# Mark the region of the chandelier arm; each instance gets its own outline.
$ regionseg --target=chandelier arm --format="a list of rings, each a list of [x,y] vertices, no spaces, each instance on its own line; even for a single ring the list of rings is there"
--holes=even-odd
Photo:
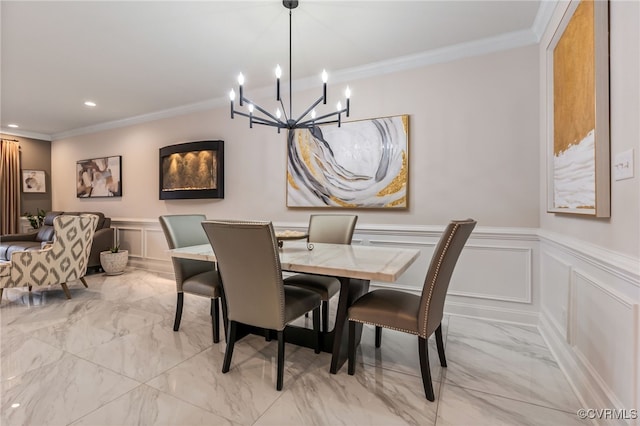
[[[282,108],[283,113],[285,120],[283,121],[287,122],[289,119],[289,118],[283,103],[282,98],[279,100]]]
[[[250,118],[253,124],[269,125],[270,126],[282,128],[286,128],[286,124],[278,121],[272,121],[262,117],[257,117],[253,115],[248,114],[241,111],[234,111],[235,114],[249,118]]]
[[[244,101],[249,103],[253,105],[255,109],[259,111],[270,118],[275,122],[278,122],[284,125],[285,123],[280,120],[276,117],[255,103],[244,97]],[[254,120],[258,117],[254,116]]]
[[[314,119],[308,120],[303,123],[314,122],[312,121],[318,122],[323,119],[328,118],[333,116],[337,116],[341,114],[346,112],[346,108],[339,111],[335,111],[321,116],[317,117]]]
[[[266,126],[279,128],[286,128],[286,126],[282,125],[282,124],[265,120],[263,121],[256,121],[254,116],[254,119],[253,124],[261,125]]]
[[[337,123],[340,121],[336,119],[334,120],[326,120],[324,121],[316,119],[314,120],[309,120],[295,124],[297,128],[311,128],[320,125],[328,124]],[[325,118],[329,118],[327,117],[325,116]]]
[[[316,107],[319,103],[323,101],[323,97],[321,97],[313,103],[310,107],[295,120],[296,122],[297,123]]]

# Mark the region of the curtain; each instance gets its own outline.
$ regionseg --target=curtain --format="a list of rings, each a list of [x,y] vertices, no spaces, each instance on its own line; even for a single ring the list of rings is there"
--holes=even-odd
[[[20,214],[20,187],[21,183],[20,172],[20,156],[19,143],[14,141],[0,140],[0,235],[2,235],[19,232]]]

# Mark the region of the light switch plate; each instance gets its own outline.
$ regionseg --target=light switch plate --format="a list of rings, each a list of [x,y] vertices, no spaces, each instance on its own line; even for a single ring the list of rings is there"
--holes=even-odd
[[[634,160],[633,149],[629,149],[629,150],[619,153],[615,157],[613,164],[613,172],[614,180],[618,181],[620,180],[634,178]]]

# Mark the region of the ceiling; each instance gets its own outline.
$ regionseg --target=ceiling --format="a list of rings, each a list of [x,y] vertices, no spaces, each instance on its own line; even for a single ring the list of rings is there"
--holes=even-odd
[[[167,111],[179,111],[206,105],[222,105],[239,72],[246,76],[246,92],[274,87],[274,66],[281,64],[285,86],[288,79],[288,12],[280,0],[260,1],[124,1],[64,1],[27,2],[2,0],[0,4],[1,36],[0,126],[3,132],[53,139]],[[511,34],[533,34],[546,2],[521,0],[503,1],[337,1],[301,0],[299,7],[293,10],[293,81],[316,78],[325,67],[330,74],[329,85],[350,70],[375,69],[375,65],[407,57],[414,57],[480,40],[495,39]],[[86,99],[98,103],[94,108],[83,106]],[[6,127],[12,123],[20,125],[16,130]]]

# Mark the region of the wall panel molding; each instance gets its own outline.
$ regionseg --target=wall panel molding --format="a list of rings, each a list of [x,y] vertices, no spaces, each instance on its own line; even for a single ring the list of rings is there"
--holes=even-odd
[[[549,291],[553,293],[541,297],[539,329],[585,407],[602,408],[632,409],[640,406],[640,279],[637,259],[561,235],[540,231],[540,287],[542,292]],[[563,333],[562,320],[563,311],[567,313],[566,333]],[[613,424],[629,424],[622,421]]]

